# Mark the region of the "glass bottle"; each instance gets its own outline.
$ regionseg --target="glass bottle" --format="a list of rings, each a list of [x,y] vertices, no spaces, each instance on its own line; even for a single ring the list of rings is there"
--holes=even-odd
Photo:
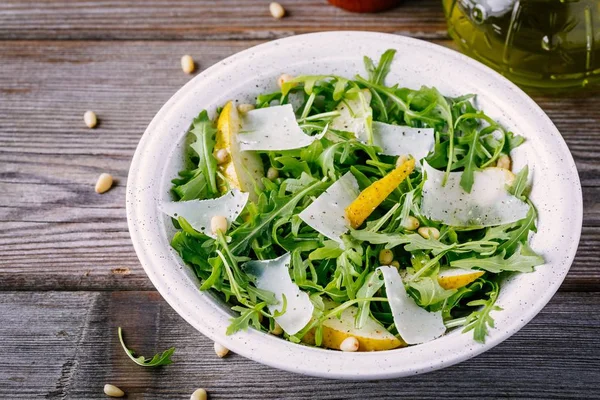
[[[458,43],[465,53],[492,67],[523,88],[546,92],[553,92],[583,88],[598,88],[600,81],[600,0],[443,0],[450,36]]]

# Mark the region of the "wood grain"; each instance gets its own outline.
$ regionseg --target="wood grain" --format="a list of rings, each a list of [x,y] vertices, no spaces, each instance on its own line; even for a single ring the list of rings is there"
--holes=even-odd
[[[154,292],[2,292],[0,296],[1,333],[3,354],[8,355],[11,368],[0,368],[0,397],[15,399],[48,398],[105,399],[102,388],[105,383],[115,384],[126,392],[129,399],[148,398],[187,398],[198,387],[207,388],[211,399],[377,399],[420,398],[424,399],[449,398],[475,399],[488,398],[600,398],[600,384],[597,373],[600,366],[600,348],[596,345],[600,331],[600,294],[559,293],[533,321],[506,342],[478,357],[442,371],[402,379],[367,382],[337,381],[307,377],[276,370],[233,354],[224,359],[217,359],[211,342],[185,322]],[[128,346],[147,356],[175,345],[174,364],[156,369],[139,367],[129,360],[121,348],[116,333],[117,326],[123,326]]]
[[[124,205],[126,179],[130,161],[138,141],[146,126],[161,106],[189,77],[181,72],[179,62],[180,54],[191,53],[198,61],[202,69],[234,53],[258,43],[254,41],[117,42],[93,41],[0,41],[0,143],[0,261],[0,290],[152,289],[132,249],[126,224]],[[582,98],[573,96],[560,99],[537,98],[538,103],[546,110],[563,134],[577,162],[584,189],[585,214],[583,235],[578,255],[562,290],[600,290],[600,274],[596,261],[600,258],[600,154],[596,148],[600,138],[600,98]],[[112,173],[117,181],[116,187],[104,195],[93,193],[96,176],[105,171]],[[83,124],[82,115],[87,108],[96,111],[101,122],[96,130],[90,130]]]
[[[355,14],[331,6],[324,0],[283,0],[279,2],[286,8],[287,16],[278,21],[269,14],[269,1],[203,0],[183,0],[121,1],[101,0],[67,1],[45,0],[4,0],[0,5],[0,39],[155,39],[162,40],[185,39],[270,39],[323,30],[364,30],[397,33],[429,39],[446,38],[446,25],[440,0],[405,0],[403,4],[395,9],[377,14]]]

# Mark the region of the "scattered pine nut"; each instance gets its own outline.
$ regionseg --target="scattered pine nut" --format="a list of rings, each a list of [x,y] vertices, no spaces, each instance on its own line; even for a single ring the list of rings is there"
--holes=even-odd
[[[243,103],[245,104],[240,104],[237,106],[238,112],[242,113],[246,113],[250,111],[255,109],[255,107],[253,104]]]
[[[283,73],[285,74],[280,75],[280,76],[277,81],[279,87],[281,88],[283,85],[285,83],[294,79],[293,76]]]
[[[121,389],[111,384],[105,384],[104,387],[104,392],[107,396],[112,397],[123,397],[125,394]]]
[[[219,215],[217,215],[212,217],[211,222],[211,228],[212,232],[216,235],[218,231],[225,233],[227,230],[227,221],[226,217]]]
[[[278,178],[279,176],[279,171],[276,169],[272,167],[269,167],[269,168],[266,175],[267,179],[271,180],[272,181]]]
[[[208,397],[207,394],[206,390],[202,388],[198,388],[200,389],[195,390],[192,395],[191,394],[190,400],[207,400]]]
[[[181,59],[181,65],[183,70],[186,74],[190,74],[194,72],[195,68],[195,64],[193,58],[189,55],[183,55]]]
[[[354,352],[358,350],[359,348],[359,342],[355,337],[351,336],[343,340],[341,344],[340,345],[340,350],[344,352]]]
[[[214,349],[216,354],[219,358],[223,358],[224,357],[229,353],[229,349],[228,349],[222,345],[216,342],[214,342]]]
[[[393,260],[390,264],[392,266],[396,268],[397,270],[400,266],[400,265],[398,261],[397,260]]]
[[[227,150],[225,149],[220,149],[216,152],[215,157],[217,164],[222,164],[228,161],[229,157],[229,154]]]
[[[95,191],[100,194],[101,194],[107,191],[112,187],[113,183],[113,176],[107,173],[102,173],[99,177],[96,183],[95,187]]]
[[[96,127],[97,123],[97,117],[94,111],[89,110],[84,113],[84,122],[88,128],[92,128]]]
[[[417,232],[424,238],[427,239],[432,238],[436,240],[440,238],[440,233],[438,229],[434,227],[420,227]]]
[[[405,230],[413,231],[419,228],[420,224],[418,219],[412,216],[408,216],[408,217],[405,222],[404,220],[403,226]]]
[[[285,14],[285,10],[282,5],[276,2],[271,2],[269,8],[270,12],[273,17],[277,19],[281,19]]]
[[[394,258],[393,252],[388,249],[384,249],[380,251],[379,256],[379,261],[381,265],[390,265]]]

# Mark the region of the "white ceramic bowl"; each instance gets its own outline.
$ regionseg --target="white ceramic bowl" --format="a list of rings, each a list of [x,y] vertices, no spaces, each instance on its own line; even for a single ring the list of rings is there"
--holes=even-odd
[[[148,127],[139,144],[130,168],[127,191],[127,212],[130,232],[136,252],[150,279],[161,294],[178,313],[203,334],[241,355],[276,368],[315,376],[350,379],[378,379],[412,375],[449,366],[488,350],[518,331],[544,307],[559,287],[570,267],[578,245],[582,223],[582,194],[575,163],[563,139],[548,117],[527,95],[503,77],[481,64],[454,51],[426,42],[396,35],[361,32],[327,32],[290,37],[254,47],[230,57],[201,73],[182,88],[163,106]],[[493,314],[496,324],[484,344],[473,342],[472,333],[463,334],[456,330],[430,343],[383,352],[347,353],[299,345],[253,330],[225,336],[232,312],[209,293],[199,291],[197,278],[168,245],[173,232],[170,220],[158,211],[157,203],[169,196],[170,181],[183,164],[182,140],[193,118],[204,108],[214,117],[216,108],[231,99],[252,103],[258,93],[277,90],[276,79],[281,73],[299,74],[335,74],[351,77],[358,73],[364,74],[363,55],[376,59],[389,47],[398,50],[387,81],[414,88],[424,85],[437,87],[441,93],[451,96],[476,93],[479,105],[490,116],[528,141],[513,153],[516,171],[527,162],[533,174],[533,189],[531,197],[539,212],[538,233],[532,238],[532,247],[543,255],[547,262],[533,273],[517,275],[502,285],[498,303],[504,310]]]

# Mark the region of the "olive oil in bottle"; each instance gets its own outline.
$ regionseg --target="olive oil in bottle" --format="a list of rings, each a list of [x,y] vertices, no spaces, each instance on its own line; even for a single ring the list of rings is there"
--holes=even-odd
[[[551,92],[590,87],[596,88],[600,82],[600,0],[443,0],[444,7],[451,37],[461,46],[464,52],[488,65],[522,87],[536,91]]]

